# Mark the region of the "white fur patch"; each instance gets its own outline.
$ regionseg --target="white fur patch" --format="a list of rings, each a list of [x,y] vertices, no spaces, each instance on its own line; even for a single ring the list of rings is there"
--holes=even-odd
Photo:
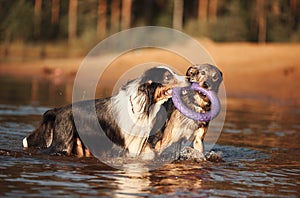
[[[137,157],[142,151],[146,141],[153,127],[157,114],[159,111],[161,106],[167,99],[159,101],[151,106],[148,113],[147,104],[148,96],[139,92],[138,89],[139,85],[142,83],[140,78],[138,78],[125,85],[117,94],[111,98],[111,111],[113,115],[116,120],[117,125],[120,127],[121,133],[124,139],[125,147],[128,151],[128,156]],[[163,68],[170,72],[178,82],[185,82],[185,77],[177,75],[169,68],[165,66],[159,66],[156,68]],[[153,154],[149,148],[149,151],[145,152],[143,158],[150,159],[154,157],[154,152]]]
[[[159,68],[165,69],[171,73],[175,79],[176,79],[181,82],[184,82],[186,80],[186,76],[177,75],[172,69],[167,66],[161,65],[156,67]]]
[[[51,129],[50,134],[50,135],[49,139],[46,140],[46,144],[47,148],[50,147],[51,143],[52,145],[53,137],[53,129]]]
[[[146,113],[147,96],[138,92],[138,87],[140,83],[140,79],[138,79],[128,84],[126,88],[119,91],[117,95],[112,97],[112,113],[113,113],[117,123],[121,130],[121,133],[124,138],[125,142],[125,146],[128,150],[128,156],[135,157],[139,155],[143,148],[145,142],[149,136],[150,132],[153,127],[155,117],[163,101],[153,105],[151,108],[150,114],[148,116]]]
[[[27,138],[25,137],[22,142],[23,142],[23,146],[24,148],[28,148],[28,145]]]

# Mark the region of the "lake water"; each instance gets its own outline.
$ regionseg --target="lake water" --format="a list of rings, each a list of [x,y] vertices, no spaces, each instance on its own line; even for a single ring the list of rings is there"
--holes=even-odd
[[[49,81],[44,79],[15,79],[10,77],[0,76],[0,101],[0,197],[97,197],[102,196],[113,197],[208,197],[296,197],[300,197],[300,107],[292,105],[289,101],[262,100],[239,98],[228,98],[226,120],[220,137],[213,150],[222,153],[223,162],[207,162],[199,163],[184,161],[166,164],[158,169],[144,172],[137,172],[113,169],[92,158],[81,158],[58,156],[48,156],[28,153],[22,150],[22,139],[32,131],[38,123],[43,112],[51,107],[70,103],[72,82]]]

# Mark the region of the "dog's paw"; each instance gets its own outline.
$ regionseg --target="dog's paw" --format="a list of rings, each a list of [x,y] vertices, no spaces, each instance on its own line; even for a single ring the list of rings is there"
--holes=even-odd
[[[184,148],[180,153],[179,158],[179,160],[186,160],[193,161],[198,163],[201,162],[206,161],[206,158],[203,153],[191,147],[187,147],[189,146],[185,147]]]
[[[222,156],[222,152],[217,152],[211,151],[207,153],[206,152],[205,156],[207,160],[207,161],[216,162],[224,162],[224,161],[221,156]]]

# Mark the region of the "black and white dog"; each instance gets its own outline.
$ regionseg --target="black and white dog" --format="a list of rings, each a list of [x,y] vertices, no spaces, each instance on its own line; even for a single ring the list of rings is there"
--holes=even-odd
[[[181,143],[187,145],[189,141],[192,142],[193,148],[202,153],[204,150],[203,141],[208,129],[209,122],[196,121],[189,118],[180,113],[174,106],[171,99],[167,101],[164,105],[168,111],[167,121],[164,126],[161,130],[156,132],[148,141],[157,152],[158,154],[162,154],[164,152],[168,152],[173,153],[181,150]],[[212,90],[218,93],[219,87],[223,79],[222,73],[216,66],[208,64],[203,64],[201,65],[194,65],[188,68],[186,75],[188,79],[191,83],[195,82],[205,89]],[[185,93],[182,93],[182,101],[191,109],[197,112],[205,113],[210,110],[211,104],[208,98],[204,95],[193,90],[186,90]],[[177,156],[178,158],[178,153],[175,153]]]
[[[43,153],[52,154],[74,154],[80,156],[89,156],[89,149],[82,142],[76,128],[72,111],[72,106],[77,105],[84,109],[85,105],[91,101],[95,105],[98,121],[106,136],[115,144],[123,148],[131,156],[136,157],[143,153],[153,153],[148,144],[147,140],[155,122],[155,118],[162,104],[168,100],[172,95],[172,88],[187,86],[188,82],[185,76],[178,75],[168,67],[164,66],[158,66],[145,71],[141,77],[130,81],[121,88],[117,95],[107,98],[90,101],[84,101],[58,108],[51,109],[44,113],[40,124],[30,135],[23,139],[23,144],[24,148],[34,148],[41,149]],[[88,109],[81,112],[88,121]]]

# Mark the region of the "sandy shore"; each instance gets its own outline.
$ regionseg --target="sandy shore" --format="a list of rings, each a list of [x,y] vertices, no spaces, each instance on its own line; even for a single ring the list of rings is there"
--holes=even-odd
[[[224,82],[228,97],[248,97],[269,100],[291,104],[300,104],[300,93],[298,89],[300,85],[300,44],[266,44],[262,45],[247,43],[215,43],[208,41],[199,41],[204,46],[214,59],[218,67],[222,70],[224,77]],[[9,75],[19,77],[48,77],[52,75],[71,78],[74,78],[79,67],[84,57],[77,58],[50,58],[29,60],[23,61],[19,59],[6,61],[2,58],[0,65],[0,75]],[[116,79],[129,68],[136,65],[154,61],[161,62],[171,65],[183,72],[188,68],[189,62],[168,52],[149,50],[129,53],[119,58],[112,63],[107,71],[107,76],[101,80]]]

